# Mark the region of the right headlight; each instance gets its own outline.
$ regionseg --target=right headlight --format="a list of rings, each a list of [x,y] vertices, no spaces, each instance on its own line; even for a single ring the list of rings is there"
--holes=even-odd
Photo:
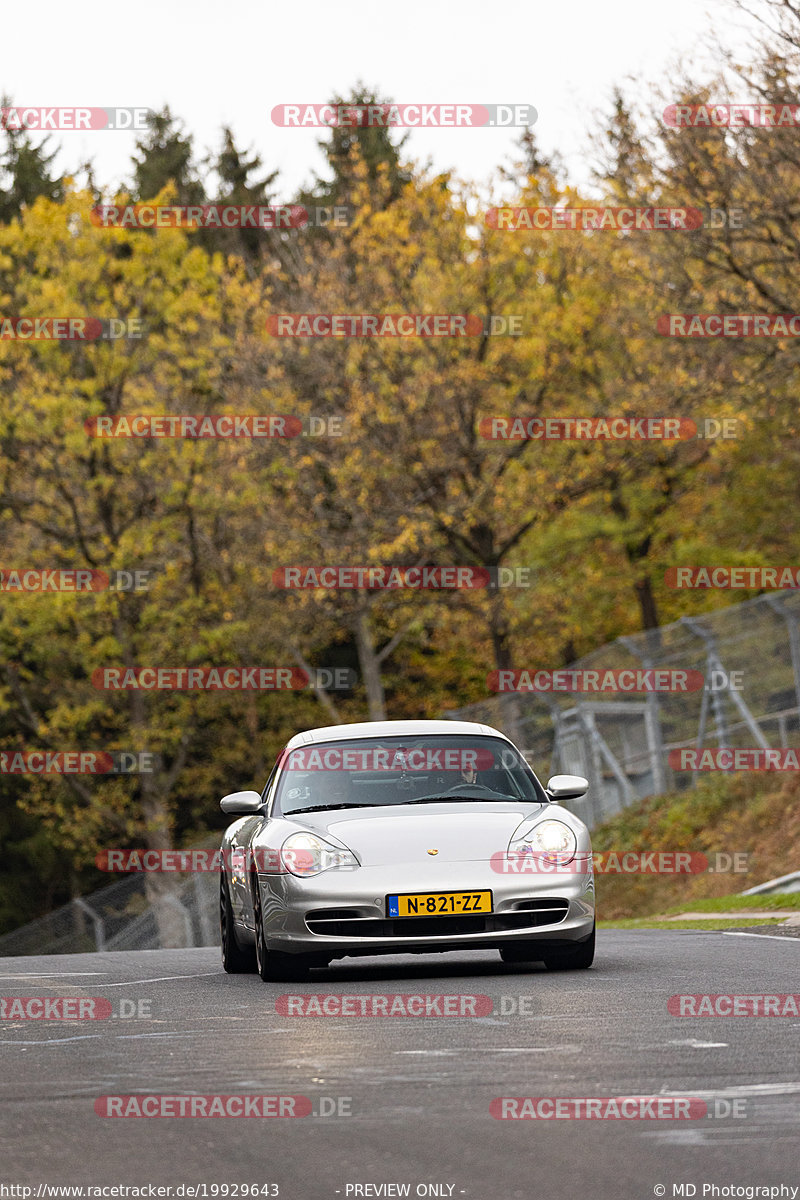
[[[573,859],[577,850],[577,839],[572,829],[560,820],[547,819],[514,833],[508,847],[508,855],[536,855],[545,861],[565,865]]]
[[[336,846],[313,834],[307,833],[297,833],[289,836],[283,844],[281,855],[283,864],[288,872],[298,877],[309,877],[330,869],[341,868],[351,869],[361,866],[351,850]]]

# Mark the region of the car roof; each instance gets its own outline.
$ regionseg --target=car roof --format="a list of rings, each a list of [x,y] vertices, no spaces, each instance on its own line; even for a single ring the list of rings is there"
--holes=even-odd
[[[436,735],[448,734],[478,736],[491,736],[510,741],[503,733],[487,725],[472,722],[441,720],[398,720],[354,723],[315,728],[297,734],[288,741],[286,750],[314,743],[374,737]]]

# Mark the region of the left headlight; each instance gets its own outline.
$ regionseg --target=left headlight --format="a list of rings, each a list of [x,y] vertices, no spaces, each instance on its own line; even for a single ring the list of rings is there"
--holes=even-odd
[[[572,829],[561,821],[547,819],[514,834],[509,844],[508,853],[516,855],[536,854],[543,857],[545,861],[566,864],[572,860],[577,850],[577,839]]]
[[[342,868],[351,869],[360,865],[354,854],[350,850],[336,846],[315,835],[308,833],[296,833],[287,838],[282,847],[282,859],[287,871],[297,877],[309,877],[330,869]]]

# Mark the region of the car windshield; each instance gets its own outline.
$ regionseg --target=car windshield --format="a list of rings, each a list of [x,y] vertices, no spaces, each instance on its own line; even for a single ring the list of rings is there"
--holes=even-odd
[[[285,815],[307,811],[335,808],[406,805],[415,803],[516,801],[522,803],[546,803],[547,797],[522,756],[506,741],[486,735],[427,735],[415,737],[364,738],[312,744],[284,752],[283,768],[273,812]]]

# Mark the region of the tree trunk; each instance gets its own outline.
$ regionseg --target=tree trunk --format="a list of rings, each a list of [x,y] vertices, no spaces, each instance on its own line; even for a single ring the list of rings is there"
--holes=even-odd
[[[157,872],[145,872],[145,892],[148,902],[152,905],[161,948],[184,948],[187,944],[186,922],[177,901],[174,876]],[[145,844],[147,849],[164,850],[172,849],[171,825],[167,804],[160,794],[156,776],[140,775],[142,794],[142,810],[145,821]]]
[[[497,670],[512,670],[511,633],[502,593],[498,589],[489,599],[488,625],[493,648],[494,662]],[[501,714],[502,731],[514,742],[522,748],[521,744],[524,740],[524,721],[523,698],[517,692],[503,693],[499,707]]]
[[[354,631],[360,668],[366,691],[369,719],[373,721],[386,721],[385,694],[381,677],[380,663],[376,653],[368,618],[368,610],[362,608],[357,612],[354,624]]]
[[[505,611],[504,598],[499,588],[489,598],[488,626],[492,642],[495,667],[499,670],[507,670],[512,668],[512,662],[509,622]]]
[[[643,630],[649,630],[657,628],[660,624],[651,580],[649,575],[644,575],[634,583],[634,587],[639,605]]]
[[[152,905],[161,948],[182,948],[187,945],[186,925],[177,901],[174,876],[157,872],[145,872],[145,893],[148,903]],[[143,773],[139,776],[142,814],[144,819],[144,841],[146,849],[163,850],[172,849],[172,826],[167,801],[159,784],[159,775]],[[134,745],[147,745],[147,726],[144,697],[137,689],[130,692],[130,729]]]

